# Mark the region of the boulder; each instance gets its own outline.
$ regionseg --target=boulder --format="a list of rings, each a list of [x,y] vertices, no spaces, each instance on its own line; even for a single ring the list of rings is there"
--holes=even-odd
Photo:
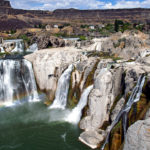
[[[97,148],[98,144],[99,146],[99,141],[103,141],[105,137],[105,135],[101,133],[101,134],[96,131],[88,131],[84,132],[80,135],[79,140],[85,144],[93,149]]]
[[[50,39],[49,39],[52,46],[53,47],[64,47],[65,45],[65,41],[63,39],[52,36],[50,36]]]
[[[149,150],[150,146],[150,118],[146,119],[148,120],[141,121],[143,120],[138,121],[131,126],[129,128],[127,132],[126,139],[125,137],[125,142],[123,150]]]
[[[33,37],[31,41],[33,41],[30,43],[37,43],[38,47],[38,49],[45,49],[51,47],[55,47],[53,48],[60,47],[64,47],[65,45],[65,41],[62,39],[57,37],[51,36],[47,34],[40,34],[42,35],[37,35]]]

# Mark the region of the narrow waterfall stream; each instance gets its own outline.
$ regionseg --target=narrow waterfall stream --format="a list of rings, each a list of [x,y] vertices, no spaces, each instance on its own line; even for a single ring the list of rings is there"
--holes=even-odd
[[[11,105],[15,102],[28,101],[35,101],[39,100],[36,84],[33,71],[32,68],[32,64],[28,61],[23,59],[19,60],[13,60],[7,59],[5,60],[1,59],[0,62],[0,101],[0,105]]]
[[[123,121],[123,126],[124,136],[126,135],[127,125],[127,116],[133,104],[139,101],[140,100],[141,92],[142,94],[142,89],[144,85],[145,81],[145,76],[141,75],[139,78],[137,83],[131,94],[127,103],[124,107],[119,113],[115,120],[113,121],[109,130],[109,132],[103,145],[101,149],[101,150],[105,150],[104,149],[106,145],[109,141],[109,138],[112,130],[115,126],[120,120],[122,117]]]
[[[83,109],[87,104],[87,102],[89,94],[93,88],[93,85],[90,86],[84,90],[82,95],[81,96],[80,100],[78,104],[71,112],[66,119],[66,121],[70,122],[71,123],[78,124],[80,120],[82,115],[82,111]]]
[[[55,99],[53,103],[50,107],[50,109],[54,109],[58,108],[61,109],[65,109],[67,101],[69,86],[70,81],[71,73],[73,69],[73,65],[70,65],[64,72],[59,79],[58,83],[58,87],[57,87]]]
[[[39,95],[38,95],[36,83],[33,70],[32,67],[32,65],[29,61],[25,60],[24,61],[26,65],[29,70],[29,79],[31,80],[26,80],[25,84],[26,90],[27,88],[27,92],[29,99],[29,101],[39,101]],[[24,78],[24,76],[21,77]],[[28,86],[32,85],[31,86],[31,87]]]
[[[20,52],[20,53],[24,52],[25,48],[24,43],[22,39],[15,39],[13,40],[4,40],[4,45],[6,46],[7,45],[8,46],[12,44],[14,44],[14,49],[12,49],[12,52]],[[0,44],[1,52],[5,52],[5,51],[2,44]]]

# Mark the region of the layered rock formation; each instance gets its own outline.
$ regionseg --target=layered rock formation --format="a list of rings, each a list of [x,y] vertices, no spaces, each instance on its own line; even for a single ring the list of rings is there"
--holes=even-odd
[[[33,26],[41,23],[45,24],[65,23],[67,22],[72,23],[80,24],[80,22],[88,24],[92,24],[107,23],[113,22],[117,19],[123,20],[127,20],[133,23],[149,23],[150,21],[148,13],[149,15],[150,13],[150,9],[137,8],[135,9],[119,9],[99,10],[87,10],[67,9],[59,9],[52,12],[51,11],[33,10],[29,10],[13,9],[8,1],[1,0],[0,7],[1,7],[0,12],[1,22],[0,26],[0,30],[7,30],[19,28],[29,27],[33,27]],[[11,26],[7,25],[11,23]],[[6,26],[3,25],[5,24]]]
[[[11,5],[9,1],[4,0],[0,0],[0,7],[11,8]]]

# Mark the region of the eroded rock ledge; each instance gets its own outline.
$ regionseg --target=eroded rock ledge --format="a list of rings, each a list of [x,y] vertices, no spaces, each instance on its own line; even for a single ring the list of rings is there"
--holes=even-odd
[[[88,104],[86,108],[83,113],[83,117],[80,123],[80,128],[84,130],[82,134],[80,135],[79,140],[94,149],[101,146],[104,141],[109,130],[110,126],[112,122],[115,118],[118,113],[124,105],[129,97],[138,79],[141,74],[147,74],[147,83],[150,79],[150,69],[149,62],[150,56],[138,59],[137,61],[129,62],[125,60],[117,61],[110,59],[103,59],[98,56],[87,56],[88,51],[81,49],[80,50],[72,47],[65,47],[63,48],[49,49],[45,50],[41,50],[29,55],[25,56],[26,59],[32,62],[36,79],[39,89],[46,92],[49,98],[48,104],[54,100],[58,80],[61,75],[66,68],[71,64],[73,64],[75,68],[72,72],[70,82],[70,87],[68,97],[68,106],[73,107],[77,104],[80,96],[83,90],[90,85],[94,83],[94,88],[89,95],[89,99]],[[149,107],[149,102],[147,96],[147,92],[143,92],[140,101],[135,105],[131,109],[128,115],[128,126],[132,125],[132,124],[138,120],[143,119]],[[114,150],[118,150],[119,148],[123,148],[122,122],[120,121],[116,126],[113,131],[110,140],[111,142],[109,147],[114,148]]]

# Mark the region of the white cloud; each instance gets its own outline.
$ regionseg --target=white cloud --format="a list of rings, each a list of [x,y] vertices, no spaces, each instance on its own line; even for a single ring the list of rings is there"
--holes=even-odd
[[[102,8],[108,9],[112,9],[113,7],[113,9],[122,8],[149,8],[150,6],[150,0],[139,1],[129,0],[131,1],[127,0],[128,1],[124,0],[120,0],[122,1],[117,1],[114,5],[111,3],[106,3]]]
[[[49,10],[53,10],[63,8],[61,9],[69,8],[86,9],[100,9],[125,8],[134,8],[141,7],[146,8],[150,7],[150,0],[145,0],[141,1],[137,0],[120,0],[122,1],[117,0],[115,3],[109,2],[105,2],[105,0],[21,0],[21,3],[20,0],[10,0],[12,4],[12,6],[16,8],[27,9],[38,9]]]
[[[29,9],[35,9],[35,8],[47,10],[53,10],[61,8],[70,8],[87,9],[97,9],[103,6],[104,4],[105,3],[98,0],[21,0],[21,4],[19,1],[20,0],[10,0],[12,4],[12,6],[16,8]],[[34,5],[35,4],[37,5]]]

